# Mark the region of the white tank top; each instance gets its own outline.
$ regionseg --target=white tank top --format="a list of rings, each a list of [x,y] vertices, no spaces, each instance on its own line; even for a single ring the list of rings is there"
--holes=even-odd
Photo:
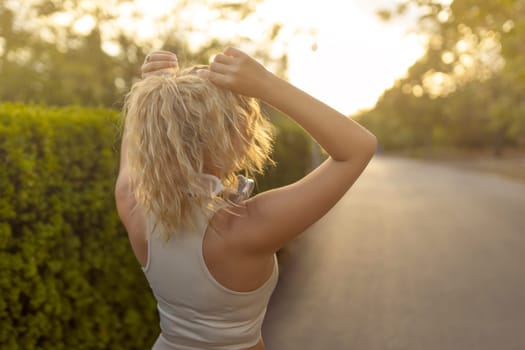
[[[146,266],[142,268],[157,301],[161,333],[153,349],[200,350],[204,349],[223,350],[239,350],[249,348],[257,344],[261,335],[261,328],[269,300],[278,280],[278,268],[276,256],[274,254],[274,267],[271,277],[258,289],[248,292],[239,292],[228,289],[215,280],[205,264],[202,249],[203,240],[208,224],[207,219],[203,214],[198,223],[199,229],[195,232],[179,231],[166,241],[154,233],[148,241],[148,258]],[[153,220],[148,220],[148,231],[153,224]]]

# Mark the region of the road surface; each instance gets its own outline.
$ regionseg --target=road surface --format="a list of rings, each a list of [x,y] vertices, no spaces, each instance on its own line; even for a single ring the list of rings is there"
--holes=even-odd
[[[282,255],[280,282],[271,300],[263,330],[267,350],[316,350],[320,349],[393,350],[525,350],[525,184],[511,181],[497,176],[450,168],[422,161],[385,157],[375,157],[363,175],[336,207],[289,246]]]

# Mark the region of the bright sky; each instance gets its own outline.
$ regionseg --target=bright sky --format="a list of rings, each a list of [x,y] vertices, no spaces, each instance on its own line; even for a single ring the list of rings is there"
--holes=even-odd
[[[414,35],[407,35],[408,29],[414,25],[409,16],[405,19],[383,24],[374,13],[377,9],[392,6],[394,2],[386,0],[335,0],[311,1],[289,0],[266,0],[257,7],[256,15],[246,21],[237,23],[221,23],[211,18],[206,5],[219,0],[202,0],[192,2],[192,10],[181,12],[176,20],[191,22],[193,29],[201,29],[187,38],[196,45],[206,40],[208,33],[220,33],[221,37],[241,35],[250,38],[253,48],[240,47],[249,52],[259,46],[267,36],[267,27],[260,23],[269,20],[283,22],[284,26],[273,49],[277,56],[285,50],[289,57],[289,78],[292,83],[348,116],[359,110],[373,107],[379,96],[399,78],[405,74],[407,69],[423,54],[423,39]],[[135,35],[151,41],[157,30],[154,18],[166,14],[169,4],[162,0],[138,0],[134,3],[151,19],[136,24],[140,29]],[[129,24],[122,13],[123,23]],[[187,32],[172,35],[189,35]],[[311,49],[315,43],[317,47],[315,51]],[[313,38],[312,31],[317,33]]]
[[[352,114],[359,110],[373,107],[379,96],[399,78],[405,74],[407,70],[424,52],[422,40],[414,35],[406,35],[411,23],[382,23],[375,14],[375,9],[388,5],[389,1],[365,0],[323,0],[321,7],[318,1],[301,1],[300,11],[295,6],[300,2],[290,1],[267,0],[269,8],[286,5],[290,8],[282,11],[295,21],[313,24],[319,29],[316,52],[311,51],[312,39],[304,37],[291,42],[289,53],[289,79],[295,84],[346,115]]]

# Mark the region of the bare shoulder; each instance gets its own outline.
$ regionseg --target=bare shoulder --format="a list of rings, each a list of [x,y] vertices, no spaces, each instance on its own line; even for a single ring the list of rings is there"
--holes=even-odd
[[[303,232],[327,213],[343,196],[358,178],[370,160],[371,155],[349,162],[339,162],[330,158],[306,177],[290,185],[264,192],[244,202],[242,207],[235,210],[237,215],[230,217],[230,225],[236,229],[232,231],[242,231],[243,235],[237,237],[238,243],[246,250],[268,254],[278,251],[291,240]]]

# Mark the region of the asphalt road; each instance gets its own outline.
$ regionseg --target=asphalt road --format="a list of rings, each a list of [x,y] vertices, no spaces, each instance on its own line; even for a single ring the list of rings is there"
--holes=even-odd
[[[263,329],[263,334],[267,350],[353,349],[358,350],[525,350],[525,184],[511,181],[497,176],[466,171],[425,162],[398,158],[375,157],[363,175],[336,207],[290,245],[282,255],[280,281],[271,301]]]

